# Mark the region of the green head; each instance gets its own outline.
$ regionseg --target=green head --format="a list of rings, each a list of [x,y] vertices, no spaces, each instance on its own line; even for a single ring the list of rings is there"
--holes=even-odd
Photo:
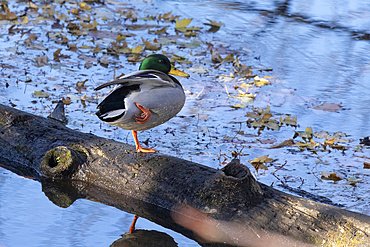
[[[151,55],[145,59],[144,59],[140,65],[139,70],[143,70],[150,69],[159,71],[163,72],[167,74],[171,71],[171,64],[168,58],[165,56],[161,54],[153,54],[155,55]]]

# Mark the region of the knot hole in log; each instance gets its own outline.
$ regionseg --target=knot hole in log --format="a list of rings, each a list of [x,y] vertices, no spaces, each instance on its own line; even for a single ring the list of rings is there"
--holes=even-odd
[[[263,198],[264,194],[259,183],[255,180],[250,171],[247,167],[240,163],[239,159],[234,159],[222,169],[220,171],[216,172],[212,179],[205,181],[203,190],[199,191],[201,201],[209,206],[215,206],[228,209],[238,207],[237,203],[241,201],[246,202],[245,206],[249,207],[258,204]]]
[[[45,155],[42,161],[41,166],[41,173],[48,177],[55,178],[69,178],[77,169],[81,165],[86,161],[87,157],[87,153],[83,149],[78,147],[74,147],[58,146],[48,151]]]

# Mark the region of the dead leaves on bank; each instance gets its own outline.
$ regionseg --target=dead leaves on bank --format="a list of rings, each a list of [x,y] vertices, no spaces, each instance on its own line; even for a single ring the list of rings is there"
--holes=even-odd
[[[271,113],[270,106],[268,106],[265,110],[263,109],[256,108],[252,107],[253,111],[246,114],[246,117],[250,117],[247,121],[247,126],[251,128],[258,129],[258,135],[260,135],[262,131],[266,128],[268,130],[273,130],[278,131],[282,125],[297,127],[297,117],[293,117],[293,118],[289,115],[281,116],[278,118]]]
[[[28,37],[24,42],[27,49],[42,50],[49,50],[50,42],[43,44],[38,33],[32,33],[32,29],[27,28],[42,23],[50,24],[51,30],[47,31],[48,41],[52,41],[59,45],[67,45],[69,49],[57,47],[57,53],[54,54],[53,62],[63,62],[62,59],[68,59],[71,55],[64,55],[65,50],[76,52],[91,52],[95,55],[103,56],[105,54],[112,56],[127,55],[130,62],[140,62],[143,56],[146,56],[145,51],[160,51],[165,46],[176,44],[178,49],[190,49],[199,47],[203,42],[199,39],[193,40],[187,39],[199,35],[203,28],[197,26],[191,25],[192,19],[183,18],[170,12],[157,15],[148,15],[141,17],[142,12],[119,2],[110,0],[106,3],[116,5],[116,13],[113,8],[108,11],[106,7],[100,8],[98,4],[94,4],[90,2],[72,2],[65,6],[66,9],[57,11],[58,5],[53,3],[45,4],[36,3],[29,2],[26,12],[18,13],[11,10],[5,2],[1,4],[0,19],[10,21],[15,24],[9,28],[9,34],[22,33],[27,33]],[[134,32],[139,32],[144,30],[148,30],[148,35],[156,36],[153,39],[143,38],[138,42],[135,33],[122,32],[125,29]],[[47,64],[46,58],[39,55],[34,60],[34,65],[40,67]],[[211,20],[206,20],[210,23],[205,23],[204,25],[220,29],[224,24]],[[73,44],[69,34],[80,37],[78,44]],[[119,26],[123,28],[116,28],[116,32],[106,31],[107,27],[117,27]],[[98,42],[95,41],[99,40],[109,40],[110,38],[113,42]],[[87,62],[85,68],[91,68],[91,63]],[[110,64],[100,63],[104,67]],[[189,42],[181,40],[186,38]],[[77,38],[73,37],[74,43]],[[105,47],[101,44],[107,44]]]
[[[342,144],[349,142],[349,139],[345,139],[346,135],[342,132],[338,132],[331,135],[327,131],[322,131],[314,133],[311,127],[307,127],[304,131],[293,130],[292,138],[270,147],[270,149],[282,148],[287,146],[298,147],[302,151],[307,150],[313,152],[337,150],[344,152],[347,148]],[[297,117],[293,117],[289,115],[278,116],[272,113],[269,106],[265,109],[253,108],[253,111],[246,114],[248,118],[246,122],[248,127],[251,128],[257,129],[259,136],[266,128],[267,130],[278,131],[283,126],[292,127],[296,128],[300,126],[297,123]]]

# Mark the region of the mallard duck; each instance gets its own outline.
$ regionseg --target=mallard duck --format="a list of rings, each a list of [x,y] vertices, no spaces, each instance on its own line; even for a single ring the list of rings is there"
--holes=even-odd
[[[182,108],[185,102],[185,94],[181,84],[177,79],[169,74],[185,77],[189,77],[189,75],[172,67],[170,62],[166,56],[159,54],[155,54],[144,59],[140,65],[139,70],[120,77],[110,82],[101,85],[94,90],[98,90],[113,85],[120,85],[112,92],[98,105],[96,115],[103,121],[111,125],[132,131],[136,147],[137,152],[143,152],[148,153],[157,152],[154,149],[141,147],[137,137],[137,131],[141,131],[149,129],[164,123],[175,116]]]

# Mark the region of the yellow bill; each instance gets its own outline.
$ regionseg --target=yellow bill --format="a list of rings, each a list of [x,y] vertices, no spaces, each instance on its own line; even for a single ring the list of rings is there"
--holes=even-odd
[[[178,76],[183,77],[190,77],[190,75],[188,75],[188,74],[184,72],[179,70],[172,66],[171,68],[171,72],[170,70],[169,74]]]

